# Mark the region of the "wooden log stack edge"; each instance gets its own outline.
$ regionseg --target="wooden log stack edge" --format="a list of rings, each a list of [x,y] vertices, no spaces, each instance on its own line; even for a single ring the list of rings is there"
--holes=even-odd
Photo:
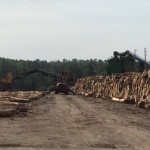
[[[47,94],[49,94],[49,92],[41,91],[22,91],[12,92],[9,91],[5,92],[0,92],[0,117],[9,117],[20,114],[27,113],[29,108],[29,103],[33,101],[33,100],[37,100],[41,98],[42,97],[43,97]]]
[[[94,97],[100,98],[111,99],[114,101],[120,102],[127,103],[135,104],[141,108],[145,108],[150,109],[150,70],[146,70],[142,73],[132,72],[121,74],[115,74],[108,76],[94,76],[82,78],[78,79],[76,83],[75,84],[75,91],[77,94],[81,94],[85,96]]]

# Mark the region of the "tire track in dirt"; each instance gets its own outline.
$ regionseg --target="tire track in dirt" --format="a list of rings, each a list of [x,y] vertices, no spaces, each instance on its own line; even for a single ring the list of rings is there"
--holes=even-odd
[[[108,101],[104,101],[100,99],[84,98],[80,96],[64,95],[57,95],[51,94],[46,97],[36,101],[34,101],[30,107],[30,111],[28,116],[24,118],[15,118],[2,120],[0,124],[0,135],[1,133],[0,142],[0,148],[7,149],[12,148],[20,150],[29,149],[33,150],[34,149],[59,149],[76,150],[74,149],[82,150],[107,149],[136,150],[149,149],[150,145],[149,140],[150,136],[149,135],[150,131],[146,127],[140,126],[135,123],[135,125],[131,123],[134,115],[129,116],[128,111],[124,114],[123,115],[119,114],[121,107],[126,107],[122,105],[118,105],[116,109],[109,109],[115,105],[115,104]],[[138,120],[142,121],[141,117],[135,114],[134,120]],[[143,122],[144,125],[147,122]]]
[[[77,119],[80,125],[83,125],[84,130],[83,133],[87,136],[86,141],[87,139],[86,144],[89,146],[93,147],[93,145],[99,146],[103,145],[107,145],[109,147],[108,145],[112,146],[112,148],[129,149],[139,149],[145,147],[147,150],[150,146],[149,141],[150,136],[149,135],[149,130],[144,128],[139,128],[136,126],[131,125],[129,121],[130,117],[128,119],[128,115],[127,113],[126,118],[122,118],[122,116],[115,114],[111,111],[105,110],[107,109],[103,107],[104,101],[97,99],[101,102],[97,104],[98,101],[96,99],[95,103],[91,100],[92,98],[88,100],[78,96],[75,97],[69,96],[67,100],[71,102],[80,110],[82,117],[78,117]],[[90,135],[91,139],[89,137]]]

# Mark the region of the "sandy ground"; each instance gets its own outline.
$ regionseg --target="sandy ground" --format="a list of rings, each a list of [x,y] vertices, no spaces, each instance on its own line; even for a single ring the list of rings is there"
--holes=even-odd
[[[53,149],[82,150],[87,150],[104,149],[108,150],[112,149],[127,150],[150,150],[150,111],[145,111],[147,110],[137,108],[132,105],[116,103],[109,100],[96,99],[90,98],[86,98],[81,96],[65,95],[58,95],[50,94],[44,98],[32,102],[28,113],[26,117],[0,118],[0,149],[5,150],[44,150]]]

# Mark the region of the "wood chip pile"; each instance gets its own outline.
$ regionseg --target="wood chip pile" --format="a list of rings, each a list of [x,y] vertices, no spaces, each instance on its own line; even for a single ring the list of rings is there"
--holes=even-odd
[[[16,115],[20,115],[21,117],[21,113],[23,115],[27,114],[30,102],[33,100],[35,100],[39,99],[47,94],[46,92],[32,91],[24,91],[12,92],[8,91],[10,92],[0,92],[0,117],[10,117]]]
[[[77,94],[81,94],[87,96],[95,97],[100,98],[105,98],[110,99],[110,98],[114,101],[122,102],[127,103],[135,104],[142,108],[145,108],[150,109],[150,70],[148,71],[145,70],[143,73],[135,73],[135,72],[120,74],[114,74],[110,76],[102,77],[104,76],[97,76],[89,77],[78,79],[75,85],[75,90]]]

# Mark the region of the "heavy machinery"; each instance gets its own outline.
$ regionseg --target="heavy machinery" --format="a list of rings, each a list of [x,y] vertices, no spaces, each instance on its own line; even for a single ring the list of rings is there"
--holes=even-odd
[[[17,81],[16,80],[24,78],[28,76],[29,75],[35,74],[39,75],[43,75],[48,77],[54,80],[54,86],[53,90],[55,91],[55,94],[62,93],[66,94],[67,95],[68,95],[70,91],[72,94],[76,94],[69,88],[69,84],[74,81],[74,77],[72,73],[67,71],[63,71],[58,75],[48,73],[44,71],[38,70],[32,70],[28,72],[26,72],[15,77],[14,76],[13,82]]]
[[[119,73],[130,72],[141,72],[145,69],[150,67],[150,63],[147,62],[143,59],[129,51],[126,51],[122,53],[116,52],[118,51],[114,51],[114,55],[113,58],[112,58],[108,60],[107,69],[107,74]]]
[[[33,74],[42,75],[43,75],[55,80],[56,81],[58,77],[56,76],[58,75],[47,73],[47,72],[35,69],[27,72],[26,72],[14,77],[13,79],[13,83],[14,82],[19,79],[21,79]]]
[[[50,74],[52,73],[47,73],[47,72],[35,69],[36,70],[32,70],[21,74],[17,76],[13,77],[13,74],[12,73],[8,73],[6,79],[0,79],[0,91],[5,91],[13,89],[13,88],[15,85],[15,81],[26,77],[33,74],[39,75],[43,75],[47,77],[48,77],[54,81],[54,86],[53,90],[55,91],[55,95],[56,94],[60,93],[69,94],[69,92],[72,92],[74,95],[74,92],[69,88],[69,84],[74,81],[74,77],[72,73],[70,72],[65,72],[63,71],[59,74],[61,75]]]
[[[13,88],[13,75],[10,71],[9,74],[8,72],[6,78],[0,78],[0,91],[12,90],[11,89]]]
[[[62,93],[66,94],[67,96],[69,93],[69,92],[73,94],[74,96],[75,92],[72,91],[69,87],[69,86],[74,80],[74,76],[72,72],[66,71],[62,71],[60,74],[60,75],[55,86],[55,94]]]
[[[74,92],[69,88],[68,84],[59,82],[59,83],[56,84],[55,89],[55,94],[61,93],[65,93],[63,94],[68,95],[70,91],[74,96],[75,92]]]

